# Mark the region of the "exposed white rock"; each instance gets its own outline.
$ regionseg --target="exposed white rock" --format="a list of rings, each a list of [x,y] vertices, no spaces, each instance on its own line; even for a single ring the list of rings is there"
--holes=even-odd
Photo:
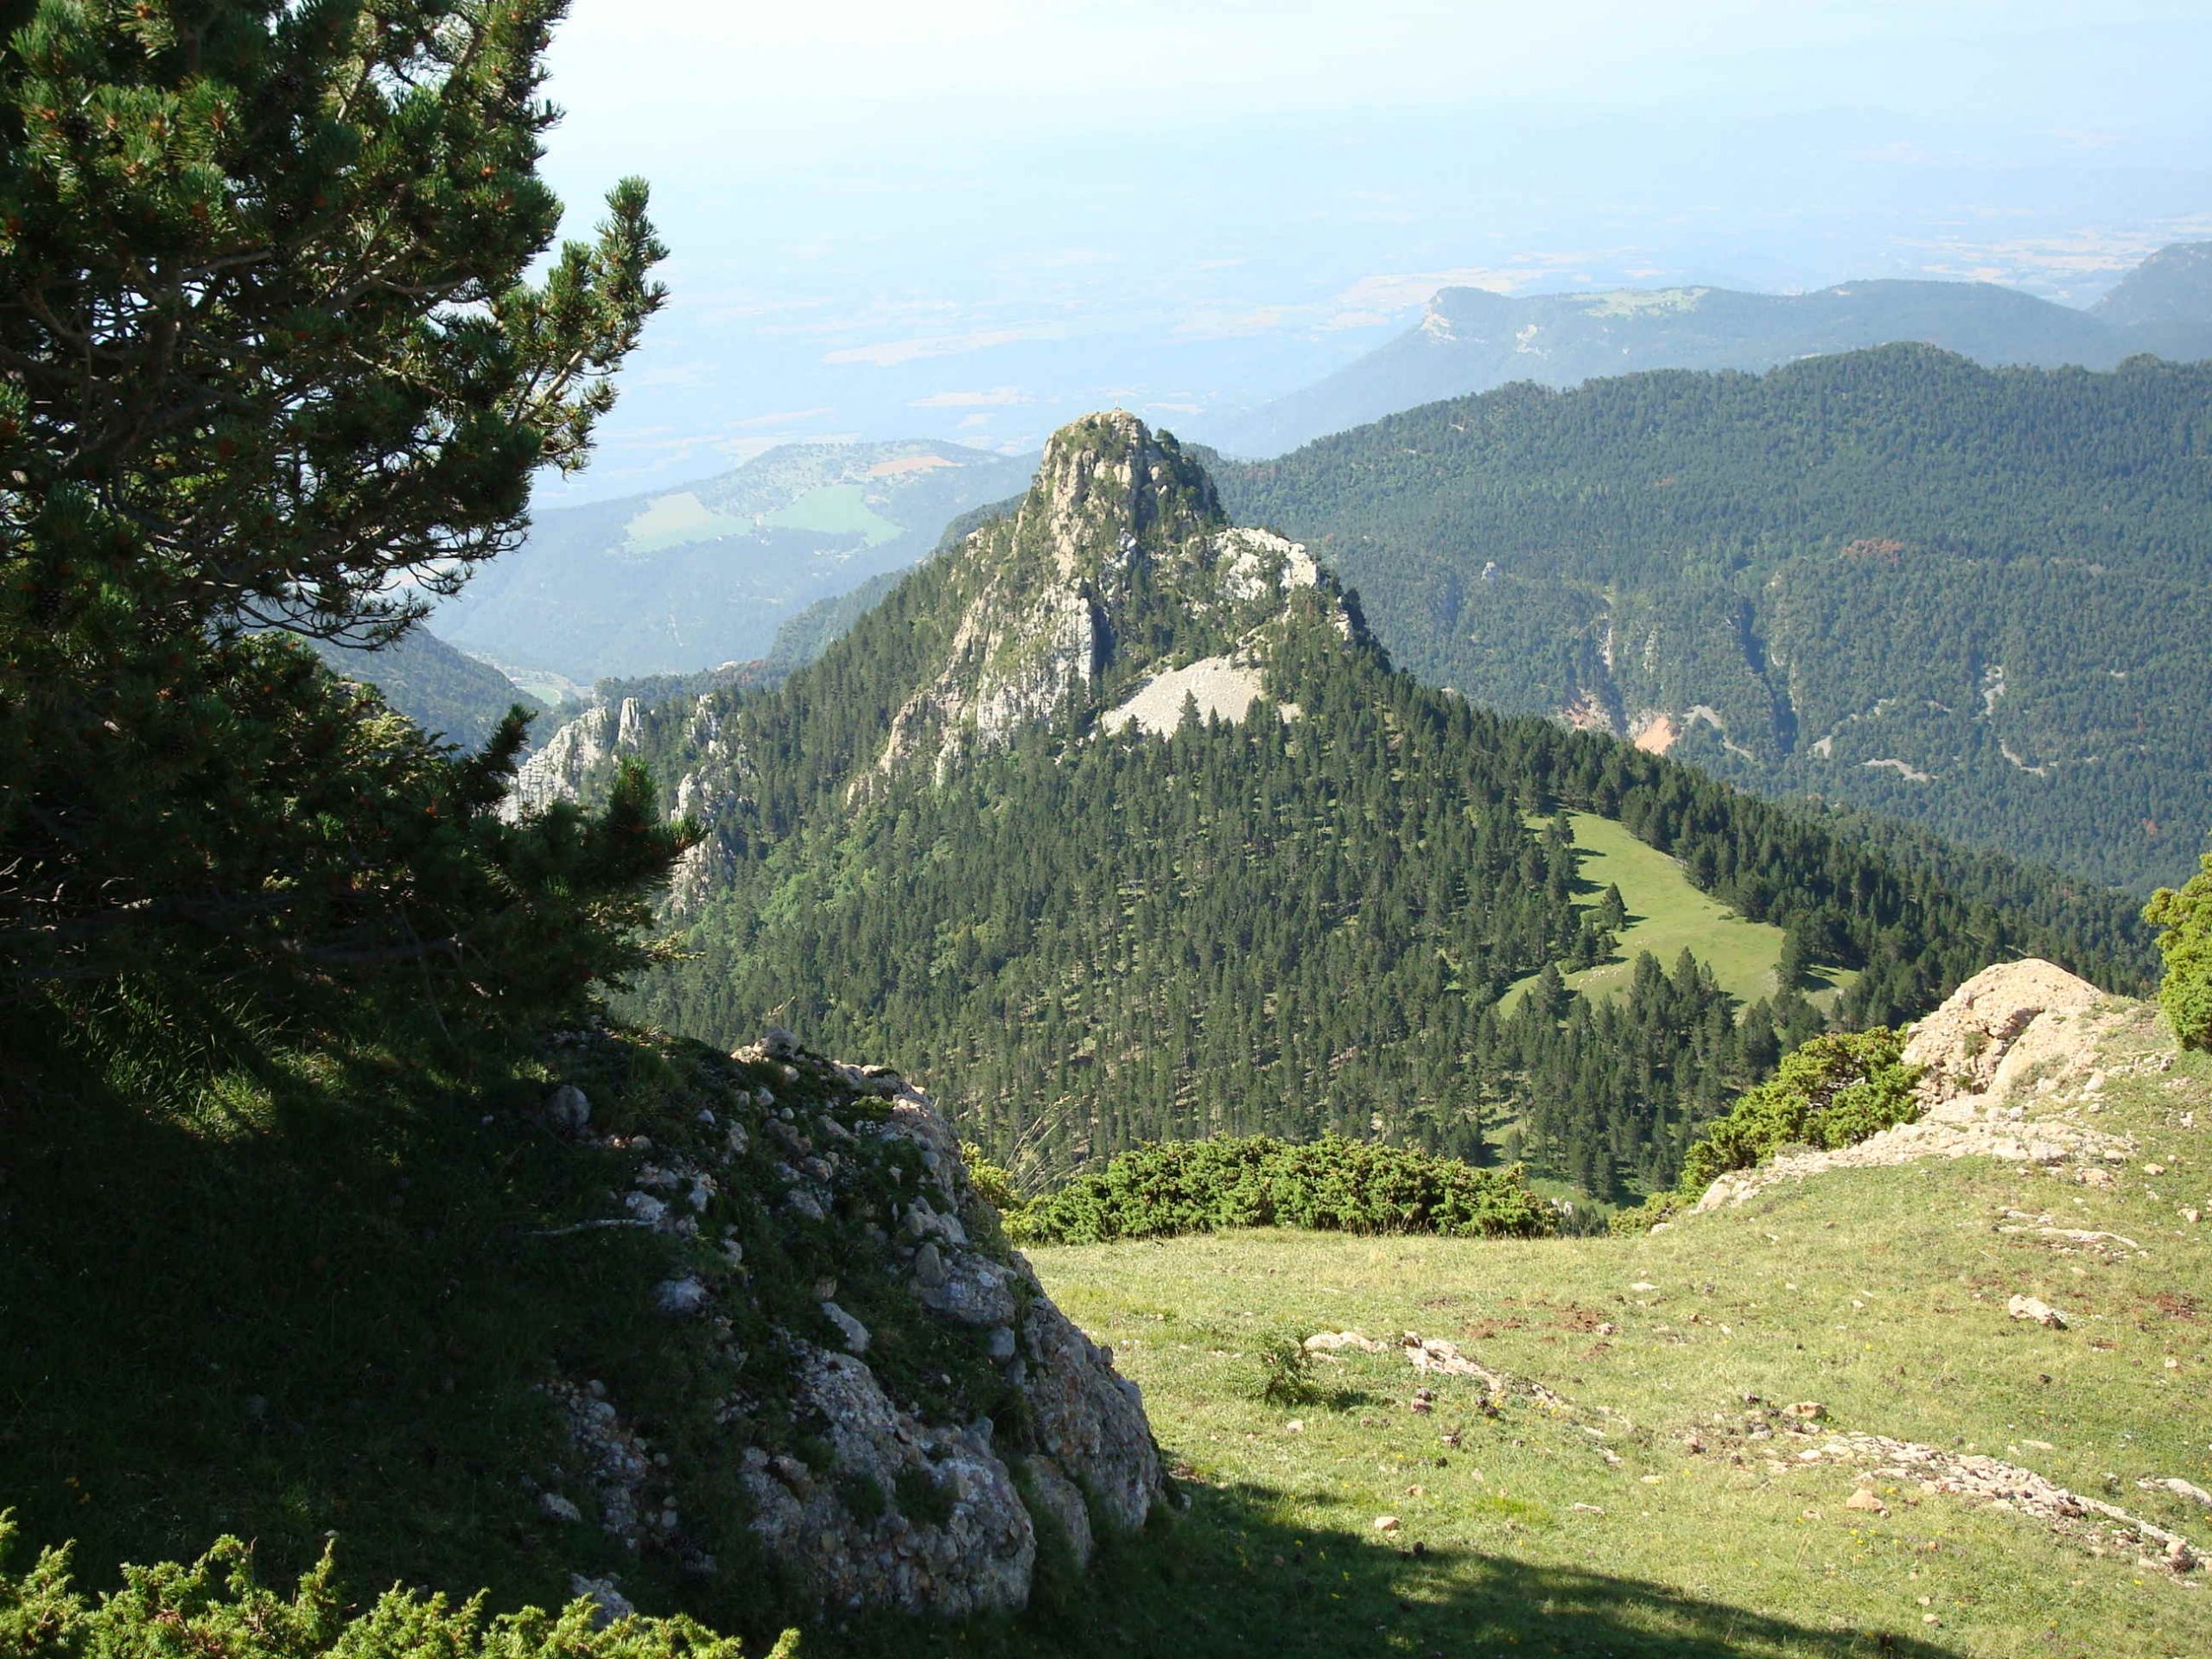
[[[2131,1018],[2097,988],[2047,961],[2026,959],[1988,968],[1960,987],[1940,1007],[1910,1028],[1902,1058],[1924,1069],[1919,1086],[1922,1117],[1837,1150],[1789,1155],[1719,1178],[1694,1206],[1694,1213],[1738,1205],[1778,1184],[1840,1168],[1892,1166],[1924,1159],[1987,1156],[2018,1162],[2056,1164],[2070,1160],[2122,1161],[2133,1154],[2132,1141],[2077,1123],[2062,1114],[2069,1099],[2102,1087],[2095,1068],[2099,1044]]]
[[[824,1316],[838,1332],[848,1352],[856,1356],[865,1355],[871,1342],[870,1334],[864,1325],[830,1300],[821,1302],[821,1310]]]
[[[1226,526],[1212,483],[1201,467],[1124,410],[1091,415],[1054,433],[1031,491],[1014,516],[982,527],[950,557],[959,619],[944,659],[896,712],[874,771],[851,785],[856,798],[875,787],[874,779],[910,760],[928,762],[941,779],[961,757],[1002,748],[1017,732],[1083,703],[1116,661],[1130,607],[1167,599],[1241,643],[1228,657],[1166,671],[1109,717],[1117,728],[1135,720],[1147,730],[1172,729],[1187,692],[1230,719],[1241,719],[1258,695],[1256,636],[1287,612],[1294,594],[1317,594],[1340,636],[1353,634],[1353,615],[1304,546],[1269,531]]]
[[[2007,1315],[2016,1320],[2036,1323],[2054,1329],[2067,1329],[2068,1321],[2058,1310],[2037,1298],[2023,1294],[2015,1294],[2007,1300]]]
[[[1255,702],[1263,696],[1262,674],[1257,665],[1224,655],[1205,658],[1151,677],[1124,702],[1100,718],[1101,728],[1116,733],[1132,723],[1148,734],[1172,734],[1179,723],[1186,698],[1195,702],[1200,721],[1217,718],[1241,725]]]

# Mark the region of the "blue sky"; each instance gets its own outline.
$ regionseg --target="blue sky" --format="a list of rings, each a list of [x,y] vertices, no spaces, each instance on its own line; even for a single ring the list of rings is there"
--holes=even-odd
[[[1018,450],[1081,410],[1118,402],[1201,439],[1209,418],[1309,382],[1407,327],[1430,291],[1453,281],[1521,290],[1689,281],[1788,289],[1870,276],[1980,276],[2086,303],[2142,254],[2169,241],[2212,237],[2212,6],[2107,3],[1484,3],[950,0],[765,6],[691,0],[578,0],[555,49],[551,93],[568,111],[547,162],[581,231],[608,181],[628,172],[652,180],[675,298],[631,368],[592,473],[547,504],[691,480],[792,437],[928,435]]]

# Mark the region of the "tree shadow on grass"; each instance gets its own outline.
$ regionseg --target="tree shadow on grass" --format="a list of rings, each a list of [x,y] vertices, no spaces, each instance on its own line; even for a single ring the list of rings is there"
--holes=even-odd
[[[479,1121],[501,1102],[449,1072],[428,1073],[388,1050],[243,1056],[227,1089],[181,1084],[175,1113],[52,1065],[33,1109],[0,1110],[0,1504],[22,1527],[16,1570],[40,1547],[75,1540],[75,1572],[87,1589],[111,1586],[118,1561],[193,1558],[225,1531],[253,1539],[264,1581],[282,1583],[312,1564],[335,1530],[342,1573],[352,1584],[493,1585],[502,1604],[565,1599],[572,1554],[618,1554],[591,1537],[552,1543],[513,1476],[555,1448],[556,1424],[536,1385],[622,1280],[652,1282],[639,1240],[592,1236],[588,1249],[526,1248],[522,1230],[598,1173],[545,1136]]]
[[[1905,1630],[1832,1630],[1589,1567],[1543,1566],[1460,1551],[1393,1542],[1357,1525],[1293,1528],[1280,1520],[1282,1497],[1261,1487],[1192,1488],[1187,1513],[1108,1548],[1084,1580],[1042,1585],[1037,1605],[1021,1619],[922,1629],[888,1621],[808,1632],[810,1654],[1107,1656],[1174,1659],[1253,1654],[1272,1659],[1313,1659],[1363,1652],[1408,1656],[1633,1656],[1637,1659],[1694,1659],[1704,1656],[1785,1656],[1802,1659],[1891,1655],[1940,1659],[1950,1651]]]

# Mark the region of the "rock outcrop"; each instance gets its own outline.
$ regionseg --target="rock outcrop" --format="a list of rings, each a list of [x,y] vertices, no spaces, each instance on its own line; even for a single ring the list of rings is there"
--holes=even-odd
[[[639,1291],[659,1316],[696,1332],[702,1349],[738,1381],[718,1407],[749,1530],[768,1559],[816,1605],[957,1616],[1025,1605],[1046,1529],[1086,1562],[1098,1535],[1141,1527],[1169,1491],[1137,1388],[1055,1306],[969,1182],[957,1140],[933,1102],[893,1071],[830,1062],[776,1030],[731,1057],[734,1086],[693,1117],[682,1138],[597,1134],[575,1087],[556,1088],[539,1118],[579,1149],[620,1157],[630,1187],[592,1227],[639,1228],[663,1236],[681,1270]],[[686,1481],[598,1380],[556,1379],[548,1390],[568,1421],[586,1484],[543,1496],[548,1516],[573,1521],[585,1497],[604,1528],[632,1549],[672,1550],[696,1573],[720,1570],[690,1542],[696,1500],[681,1495]]]
[[[1130,687],[1130,699],[1103,723],[1171,730],[1186,690],[1237,719],[1260,697],[1266,626],[1282,618],[1294,594],[1310,594],[1344,638],[1358,626],[1348,604],[1303,546],[1268,531],[1230,526],[1206,472],[1173,442],[1123,410],[1092,414],[1055,432],[1030,493],[1013,516],[985,524],[950,556],[959,620],[945,656],[898,710],[874,768],[878,778],[912,759],[928,763],[941,779],[961,757],[1002,749],[1023,727],[1053,720],[1075,702],[1085,719],[1105,711],[1090,700],[1110,683]],[[1154,685],[1177,673],[1202,672],[1160,695],[1173,701],[1165,715],[1145,702],[1135,677],[1149,668]],[[1215,647],[1192,651],[1160,636],[1179,634]]]
[[[1732,1206],[1783,1182],[1834,1169],[1897,1166],[1924,1159],[1983,1156],[2051,1166],[2078,1160],[2094,1169],[2132,1156],[2133,1142],[2080,1121],[2105,1084],[2097,1060],[2103,1041],[2137,1018],[2139,1007],[2116,1000],[2051,963],[2033,958],[1990,967],[1961,986],[1940,1007],[1910,1028],[1902,1058],[1923,1070],[1918,1087],[1923,1116],[1844,1148],[1779,1156],[1759,1166],[1719,1177],[1694,1206],[1694,1214]]]
[[[703,693],[692,701],[647,705],[632,697],[596,705],[556,728],[543,745],[524,761],[499,812],[510,823],[563,801],[588,801],[604,794],[620,759],[666,743],[683,755],[685,764],[665,804],[671,819],[691,817],[709,833],[721,819],[749,802],[753,772],[741,745],[726,733],[715,696]],[[724,854],[717,837],[709,833],[684,854],[671,874],[667,905],[670,916],[680,920],[695,913],[715,883]]]

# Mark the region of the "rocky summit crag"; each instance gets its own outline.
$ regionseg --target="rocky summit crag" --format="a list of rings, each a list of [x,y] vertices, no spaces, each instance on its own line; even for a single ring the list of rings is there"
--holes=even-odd
[[[918,755],[931,760],[940,781],[962,756],[1003,748],[1020,727],[1049,721],[1088,697],[1120,690],[1141,696],[1135,680],[1147,671],[1217,667],[1250,684],[1235,706],[1239,718],[1257,693],[1255,669],[1269,625],[1283,620],[1294,593],[1310,592],[1348,636],[1354,625],[1349,608],[1301,546],[1268,532],[1230,526],[1207,474],[1169,435],[1154,433],[1133,415],[1116,410],[1080,419],[1054,434],[1032,488],[1014,516],[983,525],[953,555],[952,587],[958,622],[946,658],[898,711],[876,763],[880,774]]]

